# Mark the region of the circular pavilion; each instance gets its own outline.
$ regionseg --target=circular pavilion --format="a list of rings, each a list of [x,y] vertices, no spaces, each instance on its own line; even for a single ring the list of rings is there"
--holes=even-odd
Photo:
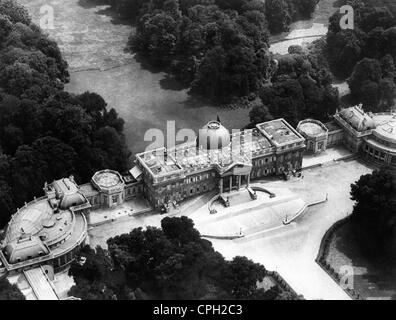
[[[321,122],[317,120],[309,119],[301,121],[298,125],[297,130],[306,140],[306,151],[314,154],[327,150],[328,136],[328,130],[326,126]]]

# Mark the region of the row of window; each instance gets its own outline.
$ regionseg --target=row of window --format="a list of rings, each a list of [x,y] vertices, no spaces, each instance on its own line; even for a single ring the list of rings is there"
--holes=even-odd
[[[274,156],[272,157],[267,157],[263,159],[255,160],[253,160],[253,166],[261,166],[270,162],[274,162],[276,161],[276,157]]]
[[[296,143],[290,144],[286,146],[282,146],[280,149],[280,150],[284,150],[295,147],[301,146],[303,143],[304,142],[300,142]]]
[[[186,179],[185,179],[184,183],[187,184],[198,182],[204,180],[206,180],[210,178],[214,178],[215,177],[215,173],[213,172],[211,173],[207,173],[190,177]]]
[[[271,168],[267,169],[263,169],[253,170],[251,174],[251,178],[254,179],[259,177],[264,176],[275,173],[276,171],[276,169],[274,168]]]
[[[126,191],[127,196],[130,196],[135,194],[138,193],[142,192],[142,186],[135,186],[133,187],[127,188]]]
[[[253,166],[261,166],[268,163],[274,162],[277,160],[276,156],[270,156],[272,157],[267,157],[262,159],[256,160],[255,160],[252,162]],[[294,158],[295,158],[299,159],[302,155],[301,152],[291,152],[284,155],[280,155],[279,157],[279,161],[281,162],[285,160],[290,160]]]
[[[159,205],[162,203],[166,203],[170,201],[172,201],[172,199],[180,200],[181,199],[186,199],[187,197],[191,197],[198,194],[203,193],[209,190],[208,186],[206,184],[204,185],[190,188],[187,192],[187,190],[183,191],[182,197],[179,196],[174,194],[167,196],[161,200],[162,199],[157,199],[157,205]]]
[[[279,160],[281,162],[286,161],[284,160],[289,161],[293,159],[293,158],[297,159],[301,158],[302,154],[299,152],[295,152],[297,153],[289,153],[285,155],[280,155]]]
[[[385,156],[386,156],[384,152],[379,152],[381,151],[372,148],[367,145],[366,144],[365,151],[365,152],[381,160],[385,160]],[[393,158],[392,161],[393,163]]]
[[[169,191],[173,189],[187,184],[191,184],[197,182],[207,180],[215,177],[215,173],[213,172],[211,173],[207,173],[190,177],[181,182],[175,182],[171,184],[165,185],[167,186],[159,187],[158,190],[160,192],[165,191],[165,190]]]

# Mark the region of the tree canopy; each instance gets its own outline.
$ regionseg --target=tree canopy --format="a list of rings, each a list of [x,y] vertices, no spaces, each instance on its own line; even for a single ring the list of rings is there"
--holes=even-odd
[[[289,54],[276,56],[278,64],[276,70],[271,78],[271,83],[263,87],[260,91],[261,104],[257,103],[251,108],[250,115],[251,125],[270,120],[274,118],[284,118],[293,125],[297,125],[299,121],[308,118],[314,118],[323,121],[328,121],[340,105],[338,89],[332,86],[332,76],[327,67],[320,61],[316,55],[304,50],[300,47],[291,47]]]
[[[121,235],[108,240],[108,251],[98,247],[94,250],[88,247],[84,248],[70,270],[76,284],[68,294],[85,299],[144,299],[148,298],[153,299],[274,299],[285,293],[281,288],[275,288],[270,293],[258,288],[257,284],[262,281],[267,274],[266,269],[262,265],[255,263],[244,257],[236,257],[231,261],[226,261],[222,255],[214,250],[210,242],[201,238],[192,221],[186,217],[179,218],[164,218],[161,223],[161,229],[152,227],[134,229],[128,234]]]
[[[340,27],[341,14],[337,11],[330,19],[329,30],[327,36],[327,48],[326,52],[332,72],[337,76],[343,78],[350,77],[349,82],[353,103],[362,103],[366,109],[374,111],[382,111],[389,110],[394,104],[396,97],[396,75],[395,71],[396,49],[396,6],[389,1],[377,0],[346,0],[339,4],[350,4],[354,9],[354,30],[345,30]]]
[[[0,279],[0,300],[25,300],[25,297],[16,285],[11,285],[7,279],[3,278],[4,279]]]
[[[364,175],[355,183],[351,185],[351,199],[355,201],[355,204],[352,215],[357,235],[360,237],[362,245],[371,253],[378,254],[389,253],[393,256],[396,242],[396,223],[395,196],[395,185],[392,173],[385,168],[380,170],[376,170],[371,174]]]
[[[108,109],[105,101],[98,94],[87,92],[77,96],[63,91],[64,85],[69,79],[67,64],[63,59],[56,43],[48,38],[38,27],[32,23],[26,9],[11,0],[0,0],[0,217],[0,229],[7,223],[11,214],[26,201],[41,195],[44,182],[74,174],[78,182],[88,181],[95,171],[107,168],[123,171],[127,168],[127,161],[130,154],[125,145],[123,133],[123,121],[114,109]]]
[[[274,32],[286,31],[290,23],[298,18],[310,16],[319,0],[270,0],[266,1],[250,0],[174,0],[161,1],[121,0],[116,1],[108,0],[116,11],[136,24],[138,30],[131,36],[131,47],[153,65],[158,66],[173,74],[181,82],[191,89],[190,93],[204,96],[217,102],[226,103],[256,94],[268,80],[271,56],[268,50],[269,31]]]

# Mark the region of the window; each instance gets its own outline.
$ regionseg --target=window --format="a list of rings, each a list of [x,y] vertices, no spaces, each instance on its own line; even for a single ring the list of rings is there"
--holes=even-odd
[[[114,195],[113,197],[112,195],[112,202],[114,203],[118,203],[119,197],[118,195]]]

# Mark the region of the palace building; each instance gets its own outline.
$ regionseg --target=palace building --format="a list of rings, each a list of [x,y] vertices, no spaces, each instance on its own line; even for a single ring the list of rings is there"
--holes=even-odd
[[[253,129],[241,131],[231,134],[219,121],[212,121],[202,128],[196,141],[192,143],[183,144],[168,150],[164,148],[145,152],[136,155],[136,166],[132,171],[136,174],[135,179],[142,179],[146,197],[155,208],[168,205],[173,202],[179,202],[191,197],[216,189],[221,193],[226,192],[249,185],[251,179],[255,179],[273,175],[280,175],[302,169],[302,161],[305,148],[305,138],[299,133],[282,118],[272,121],[260,124]]]
[[[83,185],[77,185],[72,176],[58,180],[44,186],[44,196],[27,203],[13,215],[6,229],[5,236],[0,247],[0,276],[40,266],[44,266],[53,273],[64,269],[74,260],[76,253],[85,243],[87,238],[87,231],[91,214],[95,214],[95,210],[101,208],[111,208],[119,205],[142,193],[143,189],[141,183],[133,179],[129,173],[123,176],[113,170],[102,170],[93,176],[91,182]]]
[[[44,185],[44,196],[27,203],[13,215],[6,229],[4,238],[0,246],[0,276],[39,266],[51,269],[54,272],[64,269],[73,261],[76,253],[86,241],[88,225],[96,210],[115,208],[136,197],[145,198],[153,208],[165,211],[172,205],[192,197],[214,190],[221,195],[228,192],[249,186],[251,180],[274,176],[288,177],[299,172],[303,167],[303,153],[317,154],[337,145],[344,145],[351,151],[378,165],[386,164],[396,168],[396,114],[388,113],[373,114],[364,112],[360,105],[339,111],[328,124],[316,120],[308,119],[300,122],[296,130],[282,118],[259,124],[255,128],[231,133],[218,121],[211,121],[201,129],[195,142],[182,144],[170,149],[162,148],[136,154],[135,165],[129,172],[122,174],[112,170],[105,170],[97,172],[88,184],[78,185],[72,176]]]

